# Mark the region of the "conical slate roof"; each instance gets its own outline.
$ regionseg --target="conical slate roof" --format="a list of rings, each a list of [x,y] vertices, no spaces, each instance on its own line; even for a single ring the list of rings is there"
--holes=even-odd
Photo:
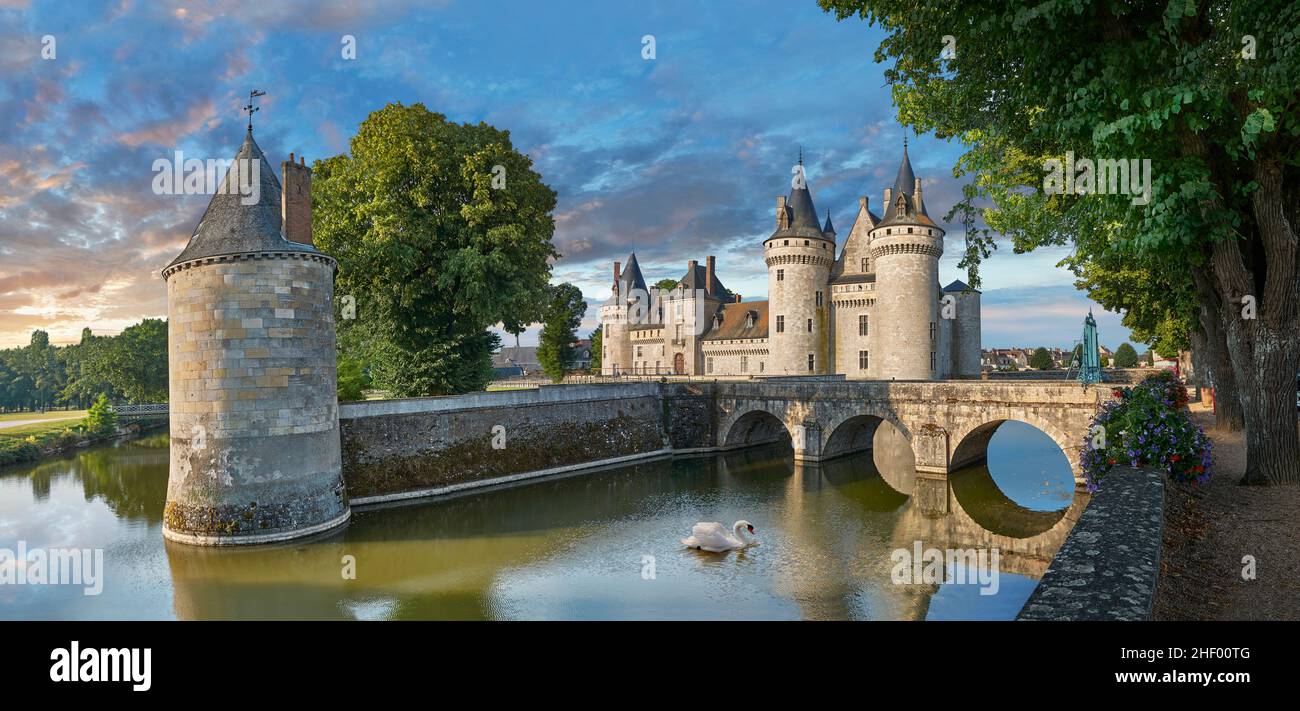
[[[826,220],[824,225],[822,229],[824,233],[835,233],[835,230],[831,220],[831,215],[828,209]]]
[[[168,266],[206,257],[257,252],[319,252],[313,246],[286,240],[282,235],[281,212],[281,187],[275,172],[249,131],[246,135],[230,170],[222,180],[221,187],[213,197],[184,250]],[[241,195],[239,191],[239,177],[233,166],[250,166],[257,165],[258,199],[254,204],[242,204],[252,196]]]
[[[792,188],[787,202],[791,211],[791,228],[805,227],[820,231],[821,227],[807,183],[805,178],[801,187]]]
[[[902,160],[893,187],[894,194],[896,195],[900,193],[909,195],[915,190],[915,177],[908,154],[906,143],[904,143],[904,148]]]
[[[617,286],[619,294],[613,295],[605,301],[603,305],[611,305],[618,304],[620,296],[625,304],[633,295],[634,288],[648,295],[648,290],[634,252],[629,255],[620,274]]]

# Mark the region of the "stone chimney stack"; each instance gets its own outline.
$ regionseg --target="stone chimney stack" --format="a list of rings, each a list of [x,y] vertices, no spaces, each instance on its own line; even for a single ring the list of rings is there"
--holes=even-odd
[[[869,210],[869,201],[868,197],[864,196],[860,198],[860,208],[865,211],[865,210]]]
[[[922,181],[918,177],[915,181],[915,185],[913,198],[918,214],[921,212],[922,198]]]
[[[892,189],[887,186],[884,190],[884,200],[883,204],[882,209],[886,210],[890,209],[891,203],[892,193]],[[882,212],[882,216],[888,217],[883,213]]]
[[[299,163],[294,162],[295,154],[291,153],[288,161],[282,163],[283,184],[281,213],[284,236],[287,240],[308,245],[313,245],[312,229],[311,169],[305,166],[305,159],[299,157]]]
[[[613,263],[613,282],[615,291],[617,291],[621,275],[621,264],[618,260]]]
[[[698,266],[698,260],[689,260],[688,263],[687,278],[693,278],[693,277]]]
[[[707,296],[715,296],[713,285],[715,276],[715,257],[711,255],[706,258],[706,279],[705,288]]]

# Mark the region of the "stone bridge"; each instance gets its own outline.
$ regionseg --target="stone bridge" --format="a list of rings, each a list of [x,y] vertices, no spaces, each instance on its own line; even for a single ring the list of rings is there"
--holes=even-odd
[[[873,435],[881,422],[888,422],[910,443],[919,478],[946,479],[948,473],[984,460],[992,434],[1003,421],[1016,420],[1031,425],[1051,437],[1070,462],[1077,484],[1083,484],[1079,451],[1098,406],[1111,398],[1111,386],[1060,382],[936,381],[851,381],[809,378],[717,383],[715,389],[717,416],[716,435],[718,448],[731,449],[782,439],[789,434],[797,461],[818,462],[871,447]]]

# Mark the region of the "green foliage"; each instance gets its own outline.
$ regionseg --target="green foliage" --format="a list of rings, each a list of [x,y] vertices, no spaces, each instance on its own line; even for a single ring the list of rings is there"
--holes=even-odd
[[[1212,446],[1202,429],[1192,422],[1186,406],[1188,400],[1185,386],[1168,371],[1149,376],[1136,386],[1117,389],[1112,393],[1116,399],[1104,404],[1090,426],[1081,451],[1081,463],[1090,491],[1095,492],[1106,474],[1116,466],[1163,468],[1171,479],[1179,483],[1202,484],[1210,479],[1212,467]]]
[[[553,382],[560,382],[573,359],[571,344],[575,341],[575,330],[580,324],[587,307],[580,290],[572,284],[564,283],[549,289],[549,296],[544,312],[543,326],[539,338],[537,357],[542,369]]]
[[[1130,343],[1124,342],[1116,350],[1114,354],[1114,367],[1119,368],[1134,368],[1139,366],[1139,360],[1136,351]]]
[[[598,374],[601,370],[602,364],[603,342],[603,335],[602,328],[598,325],[595,330],[591,333],[590,337],[592,353],[590,372]]]
[[[107,394],[111,400],[123,398],[135,402],[167,402],[168,392],[167,325],[163,320],[147,319],[126,329],[118,336],[94,336],[89,329],[83,329],[81,342],[65,347],[52,346],[45,331],[34,331],[29,346],[0,350],[0,411],[45,409],[55,405],[87,406],[100,394]]]
[[[665,278],[657,282],[654,286],[659,290],[664,292],[671,291],[677,288],[678,282],[675,280],[669,278]]]
[[[549,260],[559,256],[551,242],[556,195],[531,168],[531,159],[512,148],[509,133],[485,124],[456,124],[420,105],[391,104],[369,115],[350,142],[350,153],[316,162],[313,169],[313,228],[319,248],[340,261],[335,292],[356,299],[356,319],[340,321],[340,344],[353,356],[369,362],[376,385],[398,396],[448,394],[482,389],[491,377],[490,357],[500,339],[486,330],[496,323],[513,333],[539,318],[550,273]]]
[[[364,399],[364,391],[370,387],[371,381],[362,361],[339,354],[337,361],[337,397],[340,402],[349,401],[358,401]]]
[[[1041,370],[1051,369],[1055,366],[1051,353],[1044,347],[1038,347],[1032,354],[1028,362],[1029,367],[1034,369]]]
[[[102,438],[110,436],[116,432],[116,414],[113,410],[106,394],[100,394],[91,407],[82,422],[82,427],[91,437]]]

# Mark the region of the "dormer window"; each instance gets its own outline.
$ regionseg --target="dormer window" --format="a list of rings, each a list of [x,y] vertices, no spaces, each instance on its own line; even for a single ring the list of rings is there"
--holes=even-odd
[[[896,215],[901,216],[905,216],[905,201],[904,196],[900,195],[896,202]]]
[[[745,328],[752,328],[756,325],[757,313],[756,311],[751,310],[746,312]]]

